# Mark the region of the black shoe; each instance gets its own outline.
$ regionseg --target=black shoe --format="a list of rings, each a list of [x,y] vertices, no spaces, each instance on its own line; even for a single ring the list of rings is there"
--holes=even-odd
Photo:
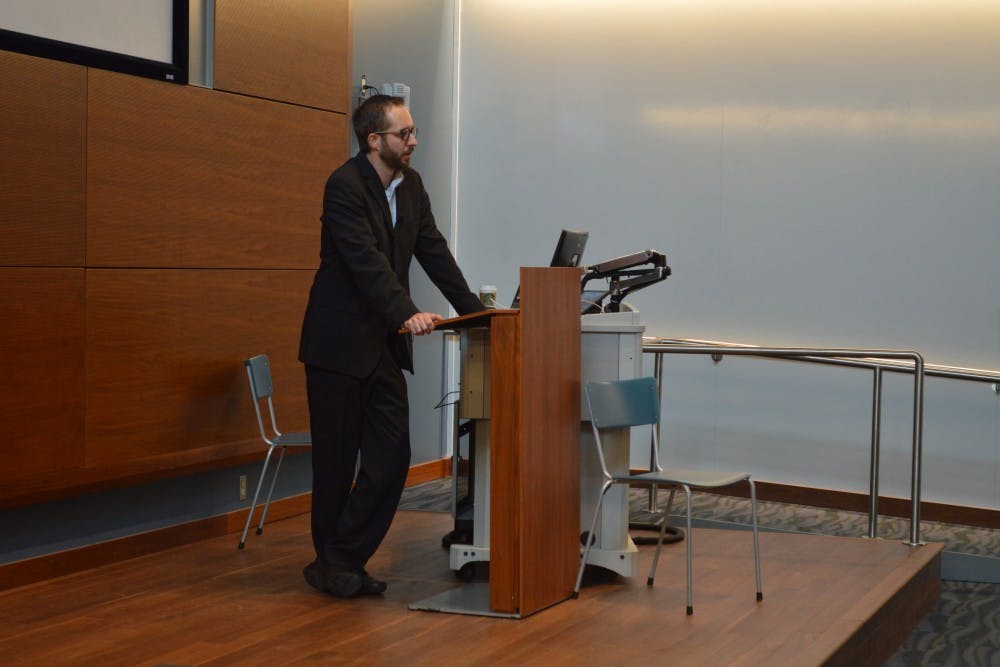
[[[359,573],[346,570],[324,568],[317,561],[313,561],[303,569],[303,575],[307,583],[318,590],[342,598],[350,598],[356,596],[362,591],[363,579]]]
[[[314,561],[307,565],[302,571],[305,581],[312,587],[322,592],[325,592],[323,585],[323,574],[318,561]]]
[[[325,590],[332,595],[343,598],[350,598],[355,596],[362,592],[363,582],[362,577],[358,573],[346,570],[331,570],[327,571],[325,578]]]
[[[365,570],[361,570],[360,574],[361,580],[361,587],[359,593],[361,595],[379,595],[385,592],[387,588],[387,583],[383,581],[374,578],[368,574]]]

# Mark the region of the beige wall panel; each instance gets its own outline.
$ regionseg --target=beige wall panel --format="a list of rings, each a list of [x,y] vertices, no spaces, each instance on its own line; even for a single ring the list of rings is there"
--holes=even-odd
[[[39,471],[68,469],[79,466],[83,459],[84,407],[84,355],[83,346],[84,324],[84,270],[64,268],[1,268],[0,273],[0,372],[5,390],[0,406],[0,422],[2,426],[4,466],[0,466],[0,480],[8,480]]]
[[[328,174],[347,156],[344,115],[199,88],[171,84],[90,69],[89,76],[87,266],[195,268],[311,268],[316,265],[323,187]]]
[[[84,67],[8,52],[0,51],[0,199],[0,266],[82,266],[84,255],[85,206],[85,173],[86,71]]]
[[[86,420],[87,466],[159,456],[258,437],[242,359],[262,352],[271,355],[279,421],[288,430],[308,429],[303,367],[296,360],[300,325],[312,277],[312,271],[88,269],[87,273],[86,381],[88,401]]]
[[[304,0],[276,2],[272,0],[216,0],[214,86],[220,89],[346,113],[350,109],[348,0]]]

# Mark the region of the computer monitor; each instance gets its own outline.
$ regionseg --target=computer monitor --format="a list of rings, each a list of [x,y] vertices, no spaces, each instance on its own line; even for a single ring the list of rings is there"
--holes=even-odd
[[[579,266],[590,232],[567,229],[562,229],[549,266],[556,267],[575,267]],[[518,287],[510,308],[519,308],[520,304]]]
[[[575,230],[563,229],[560,234],[550,265],[552,267],[575,267],[579,266],[589,236],[588,232]]]

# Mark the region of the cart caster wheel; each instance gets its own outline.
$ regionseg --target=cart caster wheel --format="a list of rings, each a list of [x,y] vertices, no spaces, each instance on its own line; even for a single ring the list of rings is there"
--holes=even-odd
[[[463,565],[457,570],[453,572],[457,578],[462,581],[472,581],[475,577],[475,564],[470,562]]]

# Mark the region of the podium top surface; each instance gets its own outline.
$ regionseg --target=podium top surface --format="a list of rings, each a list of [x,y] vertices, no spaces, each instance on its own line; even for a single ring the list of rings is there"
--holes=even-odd
[[[454,330],[481,327],[488,327],[492,318],[500,316],[514,316],[520,313],[520,309],[488,309],[452,318],[447,318],[439,320],[435,322],[435,330]],[[397,331],[398,334],[407,334],[406,328],[400,327]]]
[[[452,330],[482,327],[488,327],[492,318],[519,315],[520,309],[489,309],[452,318],[444,319],[435,322],[435,330]]]

